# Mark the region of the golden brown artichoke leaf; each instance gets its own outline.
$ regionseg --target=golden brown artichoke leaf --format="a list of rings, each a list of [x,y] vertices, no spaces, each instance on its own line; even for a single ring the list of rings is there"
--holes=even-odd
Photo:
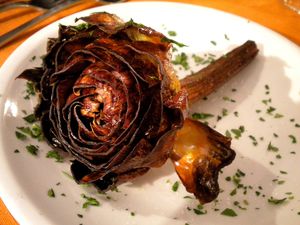
[[[221,169],[232,162],[235,157],[235,152],[230,147],[231,139],[224,136],[201,122],[189,119],[185,119],[183,128],[177,132],[174,148],[170,157],[173,162],[177,173],[188,192],[193,193],[201,203],[206,203],[215,199],[219,193],[218,176]]]

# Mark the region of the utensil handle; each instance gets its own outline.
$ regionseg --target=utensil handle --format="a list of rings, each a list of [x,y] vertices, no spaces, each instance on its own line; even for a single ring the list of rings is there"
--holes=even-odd
[[[0,47],[1,47],[19,35],[24,31],[33,26],[37,24],[43,20],[60,11],[74,4],[79,2],[81,0],[69,0],[47,11],[41,15],[36,17],[33,19],[27,22],[12,30],[5,34],[0,36]]]

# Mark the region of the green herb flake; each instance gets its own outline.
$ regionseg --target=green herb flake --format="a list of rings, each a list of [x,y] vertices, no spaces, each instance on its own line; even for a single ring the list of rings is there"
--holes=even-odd
[[[282,114],[276,113],[274,116],[274,118],[282,118],[284,116]]]
[[[38,146],[33,145],[29,144],[31,145],[26,146],[27,151],[31,154],[36,156],[38,154],[39,148]]]
[[[176,41],[172,39],[166,37],[162,37],[164,38],[161,38],[161,42],[167,42],[175,44],[179,47],[184,47],[188,46],[184,44]]]
[[[35,90],[34,83],[32,82],[28,82],[30,81],[26,82],[26,91],[25,89],[26,96],[25,94],[24,99],[28,100],[28,98],[29,100],[31,96],[35,96],[36,91]]]
[[[33,57],[29,60],[32,62],[36,59],[36,56],[31,56]]]
[[[267,149],[269,151],[278,152],[279,151],[278,147],[277,147],[271,144],[273,143],[269,142]]]
[[[50,188],[47,193],[48,195],[48,197],[53,198],[55,198],[55,193],[53,189],[51,188]]]
[[[78,214],[76,215],[80,218],[83,218],[83,215],[82,214]]]
[[[205,59],[200,56],[198,56],[194,54],[192,54],[192,57],[194,61],[197,65],[202,63],[204,60]]]
[[[243,134],[245,130],[244,126],[241,126],[237,129],[231,129],[230,131],[235,135],[234,138],[238,139],[242,136],[242,132]]]
[[[179,187],[179,183],[177,180],[172,186],[172,189],[175,193],[178,189]]]
[[[31,131],[30,127],[17,127],[18,130],[23,133],[31,136]]]
[[[17,138],[18,139],[23,141],[27,139],[27,136],[22,133],[18,131],[15,131],[15,134]]]
[[[266,99],[262,100],[262,103],[266,105],[267,105],[273,101],[269,98],[270,99]]]
[[[15,148],[14,153],[20,153],[20,152],[17,148],[16,150]]]
[[[263,122],[265,122],[265,119],[261,117],[258,119]]]
[[[176,36],[178,34],[174,31],[168,31],[168,35],[171,36]]]
[[[288,137],[290,138],[293,144],[297,143],[297,140],[295,136],[290,134]]]
[[[26,121],[26,122],[31,124],[37,121],[35,115],[33,114],[29,114],[31,115],[28,115],[22,118]]]
[[[227,34],[224,34],[224,38],[227,40],[230,40]]]
[[[47,152],[46,158],[52,158],[56,160],[56,162],[62,162],[64,161],[63,157],[58,153],[60,152],[53,150],[51,150]]]
[[[85,199],[86,201],[83,203],[82,208],[88,208],[90,206],[100,206],[100,205],[99,201],[92,197],[86,196],[85,194],[81,194],[81,197]]]
[[[40,125],[36,124],[33,124],[31,130],[31,136],[34,138],[38,139],[39,141],[43,139],[42,129],[41,129]]]
[[[135,216],[135,212],[131,212],[130,214],[131,216]]]
[[[187,199],[194,199],[194,197],[192,196],[185,196],[182,198]]]
[[[280,173],[283,174],[289,174],[285,171],[280,170]]]
[[[225,101],[234,102],[232,103],[237,102],[235,100],[230,98],[227,96],[223,96],[222,100],[223,99]]]
[[[237,215],[237,214],[233,209],[227,208],[221,212],[221,215],[232,217],[236,217]]]
[[[256,139],[253,135],[249,135],[248,137],[252,140],[252,144],[255,146],[259,144],[258,143]]]
[[[288,198],[277,199],[271,196],[268,200],[269,203],[274,205],[278,205],[284,203],[287,199]]]
[[[273,112],[277,109],[271,106],[270,105],[267,109],[267,113],[271,115],[272,113]]]
[[[217,45],[216,41],[212,41],[214,40],[210,41],[210,43],[216,46]]]
[[[228,109],[223,108],[222,111],[222,115],[223,117],[228,115]]]
[[[226,130],[225,135],[226,137],[231,138],[231,134],[230,131]]]
[[[71,27],[77,31],[80,31],[88,29],[90,26],[90,24],[86,23],[81,23],[75,26],[73,26]]]
[[[186,70],[188,70],[190,67],[188,63],[188,57],[186,53],[182,52],[182,53],[175,55],[175,59],[171,62],[175,65],[180,65]]]
[[[297,124],[296,122],[295,127],[299,128],[300,126],[300,124]]]
[[[237,194],[237,189],[236,188],[234,189],[230,192],[230,196],[233,196]]]
[[[202,215],[207,214],[207,210],[203,210],[203,206],[200,204],[198,204],[196,209],[195,207],[193,210],[194,213],[198,215]]]
[[[194,119],[204,120],[209,118],[214,117],[214,115],[209,113],[193,113],[192,116],[193,120]]]

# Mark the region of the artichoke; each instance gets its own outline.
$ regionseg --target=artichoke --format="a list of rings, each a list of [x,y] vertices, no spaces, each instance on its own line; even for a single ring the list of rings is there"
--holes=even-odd
[[[35,110],[35,115],[40,119],[44,135],[52,148],[64,150],[72,155],[71,171],[77,183],[93,183],[100,191],[106,191],[122,183],[144,174],[151,168],[162,166],[169,157],[173,160],[176,171],[189,192],[193,192],[202,203],[212,201],[219,194],[219,188],[217,180],[219,170],[234,159],[235,153],[230,147],[230,139],[223,136],[202,123],[185,118],[188,104],[188,93],[185,89],[180,87],[180,83],[172,67],[170,50],[174,41],[167,38],[162,34],[150,28],[132,21],[124,22],[115,15],[103,12],[77,19],[85,22],[75,26],[68,26],[60,25],[58,37],[48,39],[47,53],[44,57],[42,67],[25,70],[19,77],[29,80],[34,82],[40,95],[40,102]],[[181,145],[182,141],[190,143],[195,149],[186,149],[186,145]],[[182,134],[192,132],[192,136]],[[198,144],[198,134],[202,142]]]

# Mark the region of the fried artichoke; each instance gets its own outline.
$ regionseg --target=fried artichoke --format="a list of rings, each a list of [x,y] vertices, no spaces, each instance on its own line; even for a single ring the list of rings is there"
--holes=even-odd
[[[171,58],[170,50],[174,41],[167,38],[162,34],[150,28],[132,21],[124,22],[116,16],[108,13],[97,13],[78,19],[85,22],[75,26],[68,26],[60,25],[58,38],[52,38],[48,40],[47,53],[43,59],[42,67],[25,70],[19,77],[34,82],[40,94],[40,102],[35,111],[35,115],[40,119],[44,135],[52,148],[64,150],[74,157],[71,166],[72,175],[78,183],[93,183],[100,191],[106,191],[119,184],[144,174],[151,168],[162,166],[169,157],[173,160],[177,173],[189,192],[193,193],[203,203],[211,201],[219,194],[219,187],[217,182],[219,170],[234,159],[235,153],[230,147],[230,140],[202,123],[185,118],[188,102],[187,90],[182,89],[170,62]],[[193,148],[187,149],[183,142],[192,144]],[[183,134],[187,132],[193,132],[193,136]]]

